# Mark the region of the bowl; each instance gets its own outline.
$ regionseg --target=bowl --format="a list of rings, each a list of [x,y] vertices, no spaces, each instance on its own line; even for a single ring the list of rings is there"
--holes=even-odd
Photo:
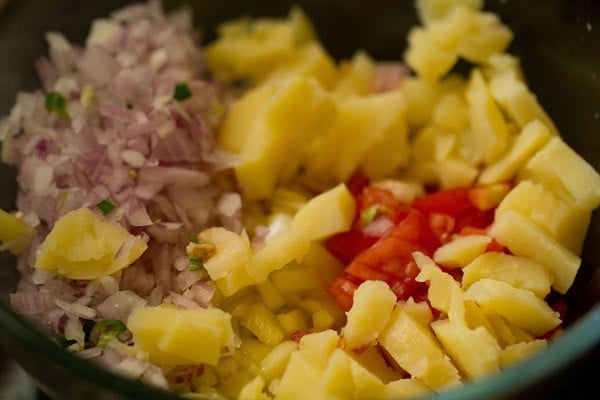
[[[543,3],[506,0],[487,0],[486,9],[496,12],[516,35],[509,52],[518,56],[530,87],[559,129],[565,141],[595,168],[600,171],[600,37],[600,3],[594,0],[548,0]],[[495,375],[469,383],[463,387],[446,391],[434,397],[439,400],[497,398],[562,398],[593,384],[592,373],[599,364],[600,340],[600,213],[594,211],[582,255],[583,263],[574,284],[567,294],[569,313],[564,322],[567,331],[544,351]],[[292,4],[299,3],[313,21],[326,48],[337,58],[349,58],[357,48],[366,49],[375,59],[401,59],[407,32],[417,22],[412,2],[345,0],[270,1],[224,0],[217,2],[199,0],[190,2],[194,10],[196,25],[205,33],[204,40],[211,40],[218,22],[243,15],[262,16],[285,15]],[[2,252],[0,256],[0,339],[4,350],[20,364],[43,392],[55,399],[138,399],[157,400],[178,399],[175,395],[111,374],[61,349],[12,310],[8,303],[8,293],[14,291],[18,280],[14,257]],[[107,0],[100,2],[19,0],[6,3],[0,14],[0,115],[8,113],[18,91],[36,89],[39,83],[33,64],[36,57],[48,51],[42,35],[49,30],[59,30],[72,42],[82,43],[93,20],[129,2],[121,0]],[[16,192],[15,172],[10,166],[0,165],[0,208],[13,209]],[[175,8],[185,2],[165,0],[165,8]]]

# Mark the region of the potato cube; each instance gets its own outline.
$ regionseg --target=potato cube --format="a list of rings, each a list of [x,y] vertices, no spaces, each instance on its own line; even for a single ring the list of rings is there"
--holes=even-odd
[[[458,57],[455,49],[444,49],[436,42],[434,37],[426,29],[420,28],[413,28],[408,34],[408,48],[405,54],[406,63],[416,72],[419,77],[429,82],[435,82],[447,74],[457,61]]]
[[[517,137],[509,150],[499,159],[485,167],[478,178],[478,182],[486,184],[511,181],[516,176],[518,172],[534,154],[548,142],[552,135],[546,125],[535,119],[525,125]]]
[[[365,281],[358,287],[353,296],[353,304],[351,308],[347,313],[347,322],[342,332],[346,345],[347,349],[359,349],[375,343],[381,331],[387,324],[397,300],[396,296],[385,282],[381,281]],[[377,309],[377,313],[372,311]]]
[[[525,342],[520,342],[510,346],[507,346],[502,352],[500,360],[502,368],[505,368],[515,363],[523,360],[542,350],[546,349],[548,344],[547,340],[543,339],[536,339],[536,340]]]
[[[315,390],[325,398],[333,398],[346,399],[355,398],[355,385],[352,372],[351,363],[353,361],[342,349],[335,349],[328,359],[327,366],[321,375]],[[383,388],[383,383],[380,384]]]
[[[491,237],[484,235],[470,235],[466,236],[460,236],[443,245],[436,250],[433,255],[433,260],[437,263],[449,268],[464,267],[484,252],[487,246],[491,241]]]
[[[465,161],[458,159],[450,159],[440,162],[436,167],[436,171],[439,178],[440,185],[442,189],[471,186],[474,182],[479,172],[477,167]]]
[[[311,398],[316,398],[316,391],[314,385],[306,384],[309,382],[317,382],[322,374],[326,366],[324,362],[329,355],[319,358],[311,354],[307,354],[300,351],[294,351],[291,355],[289,361],[278,386],[275,397],[277,399],[303,400]]]
[[[566,196],[557,196],[548,188],[540,184],[527,180],[518,183],[504,199],[496,210],[496,214],[500,215],[507,210],[512,210],[528,218],[542,228],[560,243],[576,254],[580,253],[584,242],[591,216],[591,212],[582,210],[578,207]],[[535,202],[530,201],[535,198]]]
[[[355,215],[356,210],[356,206],[354,198],[343,182],[335,187],[310,199],[294,216],[290,225],[291,229],[303,235],[310,241],[319,241],[337,233],[344,232],[349,230]]]
[[[463,270],[462,284],[463,290],[468,289],[470,285],[479,280],[487,278],[503,281],[515,287],[528,290],[532,292],[538,297],[543,299],[550,293],[552,278],[546,268],[538,263],[528,258],[515,256],[496,252],[489,252],[481,255],[466,266]]]
[[[273,347],[271,350],[260,362],[259,367],[260,371],[260,375],[266,382],[270,382],[274,379],[279,379],[283,375],[292,353],[298,349],[298,343],[291,340],[286,340]]]
[[[353,95],[366,95],[371,93],[374,79],[376,65],[372,58],[364,51],[357,51],[350,61],[341,61],[338,68],[338,81],[333,90],[334,95],[338,98],[344,98]]]
[[[473,283],[464,293],[464,298],[476,301],[484,310],[501,315],[518,327],[535,336],[540,336],[558,326],[561,322],[558,313],[552,310],[548,304],[528,290],[516,288],[505,282],[486,278]]]
[[[419,18],[422,23],[426,25],[447,17],[452,10],[457,7],[467,7],[474,10],[480,10],[483,6],[483,0],[419,0],[415,2],[415,3]]]
[[[538,181],[544,184],[556,194],[563,189],[573,198],[577,206],[586,211],[593,211],[600,203],[600,176],[591,165],[566,144],[560,137],[553,137],[546,146],[536,153],[527,163],[523,172],[523,177]]]
[[[464,374],[469,378],[478,378],[500,370],[500,366],[499,360],[501,355],[501,349],[493,336],[483,327],[478,327],[472,330],[463,322],[447,319],[435,321],[432,325],[433,330],[448,354]]]
[[[80,208],[69,212],[58,219],[42,244],[40,253],[35,263],[35,268],[59,274],[71,279],[91,280],[115,273],[127,267],[140,257],[148,246],[140,237],[132,235],[118,223],[106,221],[88,208]]]
[[[257,376],[242,387],[239,396],[240,399],[251,400],[268,400],[272,398],[263,392],[265,388],[265,382],[261,376]]]
[[[459,372],[444,352],[432,333],[411,317],[400,307],[396,307],[392,314],[391,320],[379,337],[380,343],[399,365],[403,369],[413,376],[422,380],[430,389],[440,389],[459,384]]]
[[[33,229],[20,218],[1,209],[0,210],[0,242],[7,246],[9,250],[15,254],[19,253],[28,245],[33,233]]]
[[[515,255],[529,258],[542,265],[552,274],[552,287],[560,293],[565,293],[573,283],[581,262],[580,258],[553,238],[529,219],[512,210],[507,210],[497,215],[489,233],[493,237],[501,244],[505,246]]]

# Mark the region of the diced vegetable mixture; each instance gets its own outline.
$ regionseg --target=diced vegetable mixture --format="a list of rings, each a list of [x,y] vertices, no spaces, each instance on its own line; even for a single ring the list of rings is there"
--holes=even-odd
[[[72,44],[60,32],[47,32],[48,54],[35,61],[42,85],[39,90],[19,93],[10,114],[1,120],[2,162],[15,165],[18,172],[17,210],[0,211],[0,248],[17,254],[21,281],[10,299],[12,306],[69,351],[112,371],[192,398],[289,399],[409,398],[443,390],[499,371],[545,348],[561,331],[567,307],[563,298],[575,279],[591,213],[600,205],[600,175],[562,140],[561,135],[528,86],[517,58],[506,52],[514,34],[478,0],[417,0],[420,23],[408,33],[408,47],[396,62],[378,61],[359,48],[351,59],[335,60],[321,44],[308,17],[300,7],[293,7],[286,18],[241,18],[220,24],[216,40],[200,44],[188,8],[166,13],[158,1],[130,5],[94,21],[84,45]],[[471,65],[467,76],[453,68],[460,59]]]

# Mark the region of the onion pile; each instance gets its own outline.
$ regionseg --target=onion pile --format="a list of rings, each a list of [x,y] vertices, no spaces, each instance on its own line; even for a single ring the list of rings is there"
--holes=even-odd
[[[44,89],[19,93],[11,113],[0,122],[3,162],[15,165],[18,171],[18,209],[24,213],[23,220],[37,229],[27,253],[19,258],[19,269],[23,276],[16,293],[10,295],[13,307],[56,334],[63,335],[77,349],[82,349],[84,332],[82,320],[118,319],[125,322],[132,307],[141,304],[173,303],[186,308],[208,307],[214,289],[202,281],[204,271],[189,271],[185,248],[190,235],[217,223],[239,233],[241,199],[227,175],[235,160],[233,155],[215,148],[214,135],[228,102],[236,95],[228,88],[206,80],[199,35],[192,29],[190,10],[182,9],[167,15],[158,0],[120,8],[107,18],[94,21],[84,47],[72,44],[59,32],[46,33],[50,53],[35,62]],[[94,208],[101,200],[117,206],[106,216],[147,241],[149,249],[136,263],[119,274],[94,281],[74,281],[33,269],[37,249],[58,218],[70,211],[82,207]],[[101,357],[102,351],[86,350],[86,357]],[[139,377],[148,371],[149,366],[139,367]]]

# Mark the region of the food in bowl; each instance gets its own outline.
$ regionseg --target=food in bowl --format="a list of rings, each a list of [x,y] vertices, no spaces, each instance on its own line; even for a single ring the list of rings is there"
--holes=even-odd
[[[84,48],[74,46],[58,33],[49,33],[50,58],[37,61],[44,90],[20,94],[10,115],[2,123],[3,159],[19,168],[18,212],[1,214],[0,234],[6,248],[20,254],[19,267],[23,277],[10,303],[70,351],[119,373],[192,397],[206,395],[246,398],[377,397],[410,397],[445,389],[498,371],[545,347],[560,332],[565,306],[560,297],[569,289],[578,270],[581,247],[592,210],[599,204],[599,174],[562,141],[555,126],[528,88],[515,58],[504,52],[513,35],[493,14],[481,11],[479,2],[417,2],[423,25],[410,31],[405,63],[376,62],[364,52],[337,63],[324,51],[302,9],[294,8],[287,19],[242,19],[222,24],[219,37],[204,48],[197,47],[185,11],[166,16],[157,2],[130,6],[94,23]],[[467,76],[452,72],[459,57],[473,66]]]

